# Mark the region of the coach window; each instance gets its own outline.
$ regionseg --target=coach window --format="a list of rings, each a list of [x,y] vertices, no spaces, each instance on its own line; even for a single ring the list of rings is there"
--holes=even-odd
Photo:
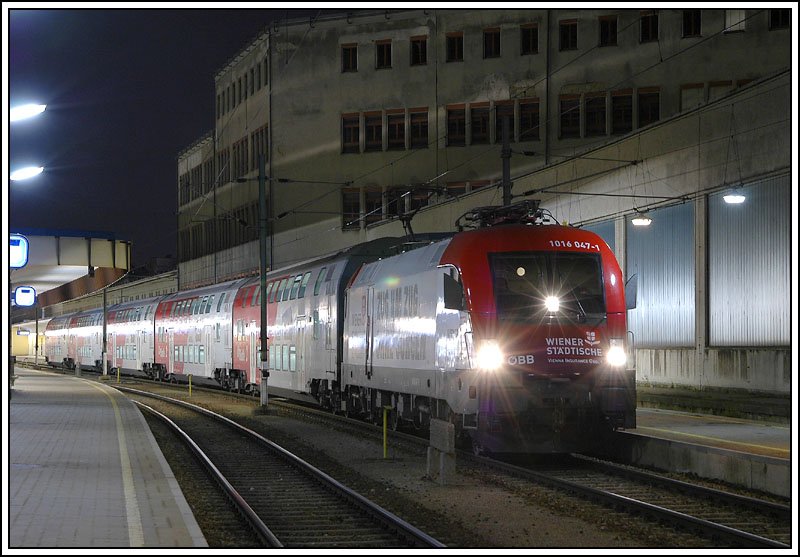
[[[282,348],[283,353],[282,364],[282,370],[286,371],[290,371],[290,345],[283,345]]]
[[[311,275],[311,271],[304,273],[298,294],[298,298],[303,298],[305,293],[305,291]]]
[[[300,286],[302,278],[302,275],[298,275],[293,279],[289,299],[292,300],[296,299]]]
[[[205,346],[201,344],[198,348],[199,348],[199,352],[198,357],[199,362],[197,363],[204,364],[205,362]]]
[[[314,290],[314,296],[319,295],[321,285],[324,279],[327,267],[323,267],[319,272],[315,283]]]
[[[296,350],[296,345],[289,345],[289,371],[293,372],[297,371],[296,358],[297,357]]]
[[[275,359],[276,347],[272,345],[268,351],[268,365],[269,369],[275,369]]]
[[[290,277],[287,279],[287,283],[284,289],[283,294],[281,300],[285,301],[289,300],[289,297],[291,293],[294,281],[294,277]]]
[[[282,300],[282,296],[287,284],[288,280],[287,278],[283,278],[279,284],[278,289],[276,296],[275,301],[278,302]]]
[[[213,294],[209,296],[208,302],[205,309],[205,313],[210,313],[211,309],[213,306],[214,299],[215,295]]]
[[[219,313],[221,310],[222,305],[224,301],[226,293],[223,292],[220,297],[217,304],[216,312]]]

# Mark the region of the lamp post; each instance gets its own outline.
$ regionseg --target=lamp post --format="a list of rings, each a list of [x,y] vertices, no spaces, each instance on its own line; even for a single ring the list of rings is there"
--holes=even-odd
[[[267,216],[267,205],[265,189],[266,185],[265,166],[264,156],[262,152],[259,156],[259,241],[260,263],[260,354],[261,376],[262,382],[260,392],[260,402],[265,411],[268,405],[268,394],[267,389],[269,373],[268,367],[267,318],[266,278],[267,256],[267,227],[269,223]],[[270,271],[272,268],[272,253],[270,249]],[[273,188],[270,187],[270,195]]]
[[[267,268],[272,269],[272,250],[270,245],[269,256],[269,264],[267,260],[267,237],[273,238],[269,228],[271,219],[267,216],[267,199],[266,184],[267,180],[264,155],[259,153],[258,170],[259,202],[259,253],[260,264],[259,268],[260,286],[260,366],[261,376],[260,401],[262,408],[266,410],[268,403],[268,379],[269,375],[268,360],[268,325],[266,287],[266,276]],[[272,211],[272,188],[270,184],[269,195],[269,207]],[[247,178],[238,178],[236,182],[248,182]]]

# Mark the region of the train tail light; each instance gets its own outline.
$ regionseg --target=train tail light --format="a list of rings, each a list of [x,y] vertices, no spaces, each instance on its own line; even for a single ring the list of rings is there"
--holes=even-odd
[[[493,371],[499,368],[503,363],[503,353],[496,340],[490,340],[484,340],[480,345],[477,351],[476,358],[476,363],[478,368],[487,371]]]
[[[624,345],[624,339],[620,338],[610,338],[610,345],[606,357],[607,363],[614,367],[621,367],[625,365],[627,360],[627,356]]]

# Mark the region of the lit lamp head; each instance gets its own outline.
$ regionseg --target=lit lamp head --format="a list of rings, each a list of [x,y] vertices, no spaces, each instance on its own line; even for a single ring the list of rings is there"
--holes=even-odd
[[[652,219],[644,212],[640,211],[637,211],[635,216],[632,218],[631,223],[635,226],[648,226],[652,223]]]

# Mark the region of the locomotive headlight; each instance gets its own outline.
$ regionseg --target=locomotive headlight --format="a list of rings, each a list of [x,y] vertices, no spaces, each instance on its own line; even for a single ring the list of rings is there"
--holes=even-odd
[[[480,346],[477,351],[476,358],[476,363],[478,368],[489,371],[493,371],[499,368],[503,363],[503,353],[499,346],[495,340],[485,340]]]
[[[548,312],[554,313],[559,310],[560,302],[558,296],[549,296],[545,298],[545,307]]]
[[[623,338],[610,338],[610,345],[606,357],[607,363],[612,366],[619,367],[626,365],[627,356],[625,351]]]

